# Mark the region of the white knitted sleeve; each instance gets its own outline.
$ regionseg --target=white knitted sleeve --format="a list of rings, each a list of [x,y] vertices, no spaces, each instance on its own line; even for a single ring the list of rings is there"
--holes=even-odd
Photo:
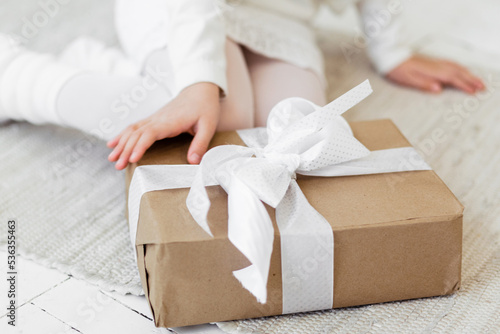
[[[170,26],[168,39],[169,51],[174,73],[177,93],[188,86],[198,82],[211,82],[217,85],[225,92],[227,91],[225,46],[225,29],[223,20],[216,0],[167,0]]]
[[[412,52],[410,47],[401,37],[401,33],[400,29],[402,17],[401,12],[403,9],[403,2],[396,0],[362,0],[357,3],[357,7],[360,13],[367,44],[367,48],[368,54],[376,70],[383,75],[389,72],[411,56]]]

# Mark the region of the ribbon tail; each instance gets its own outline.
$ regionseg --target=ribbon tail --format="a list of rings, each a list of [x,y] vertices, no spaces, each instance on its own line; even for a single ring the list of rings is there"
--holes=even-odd
[[[280,233],[281,245],[283,304],[283,314],[302,312],[312,310],[328,309],[333,306],[334,266],[334,237],[332,227],[325,218],[311,206],[300,189],[296,181],[292,180],[285,196],[276,209],[276,217]]]
[[[205,187],[206,183],[204,179],[203,167],[200,167],[192,182],[190,190],[186,199],[186,205],[193,218],[204,231],[213,237],[213,235],[208,224],[207,217],[210,206],[210,201]]]
[[[336,115],[340,115],[354,106],[360,102],[365,98],[370,95],[373,91],[369,82],[369,80],[365,80],[365,81],[355,87],[349,91],[345,93],[333,101],[321,108],[323,112],[327,112]]]
[[[267,299],[267,284],[274,237],[274,230],[271,219],[264,205],[256,195],[241,181],[237,177],[233,177],[229,186],[228,197],[228,212],[229,216],[228,227],[228,237],[238,250],[244,254],[251,263],[248,267],[233,272],[233,275],[239,280],[243,287],[253,294],[260,303],[266,303]]]
[[[231,162],[235,159],[243,157],[249,157],[253,155],[253,150],[249,148],[237,145],[223,145],[210,149],[204,156],[199,166],[198,171],[193,180],[190,191],[186,200],[187,207],[195,221],[213,238],[213,235],[208,224],[207,217],[209,210],[211,204],[205,187],[211,185],[219,184],[225,188],[224,175],[230,175],[231,171],[234,166],[231,167]]]

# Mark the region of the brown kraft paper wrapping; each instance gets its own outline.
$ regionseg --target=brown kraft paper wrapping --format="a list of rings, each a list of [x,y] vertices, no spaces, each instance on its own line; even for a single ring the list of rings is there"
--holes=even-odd
[[[397,173],[340,177],[312,177],[298,175],[297,181],[310,204],[329,221],[334,233],[334,308],[450,294],[459,289],[461,278],[462,231],[463,206],[433,171],[410,171]],[[207,187],[211,203],[208,219],[214,238],[210,237],[192,218],[185,203],[189,189],[162,190],[146,193],[141,200],[136,246],[138,265],[144,290],[150,304],[156,327],[173,327],[282,314],[280,239],[273,208],[267,207],[274,224],[275,237],[268,282],[268,302],[261,305],[237,280],[231,273],[249,265],[248,260],[227,240],[227,196],[220,186]],[[370,150],[376,150],[411,146],[390,120],[351,122],[355,137]],[[157,142],[147,152],[141,161],[128,167],[126,173],[127,189],[136,166],[159,164],[187,164],[186,156],[191,138],[187,135]],[[244,145],[236,132],[216,133],[210,147],[226,144]]]

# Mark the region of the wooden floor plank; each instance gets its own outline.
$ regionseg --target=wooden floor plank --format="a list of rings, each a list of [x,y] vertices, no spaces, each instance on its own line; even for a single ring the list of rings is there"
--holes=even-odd
[[[28,260],[20,256],[17,256],[17,299],[17,306],[21,306],[41,294],[64,281],[70,277],[54,269],[49,269],[30,260]],[[7,281],[3,278],[0,282],[0,291],[2,291],[0,299],[1,305],[6,305],[7,294],[2,292],[7,291]],[[1,265],[1,272],[6,274],[6,257],[7,253],[4,251],[0,251]],[[0,317],[3,317],[7,312],[3,307],[0,311]]]
[[[33,300],[33,304],[39,307],[55,317],[64,321],[83,333],[88,334],[113,333],[129,334],[142,333],[161,333],[155,327],[152,321],[128,308],[123,305],[102,292],[96,287],[85,282],[72,278],[67,281],[38,297]]]
[[[18,314],[17,323],[15,327],[8,325],[5,317],[0,319],[0,333],[11,334],[76,334],[80,333],[70,326],[52,316],[38,307],[30,303],[28,303],[18,309]]]

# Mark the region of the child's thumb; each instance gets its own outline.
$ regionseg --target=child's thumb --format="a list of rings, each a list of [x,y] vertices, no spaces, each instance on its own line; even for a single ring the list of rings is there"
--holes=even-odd
[[[208,148],[210,142],[215,132],[216,128],[216,124],[211,124],[211,122],[200,120],[197,132],[195,134],[188,151],[188,162],[191,164],[199,164],[203,156],[206,152]]]

